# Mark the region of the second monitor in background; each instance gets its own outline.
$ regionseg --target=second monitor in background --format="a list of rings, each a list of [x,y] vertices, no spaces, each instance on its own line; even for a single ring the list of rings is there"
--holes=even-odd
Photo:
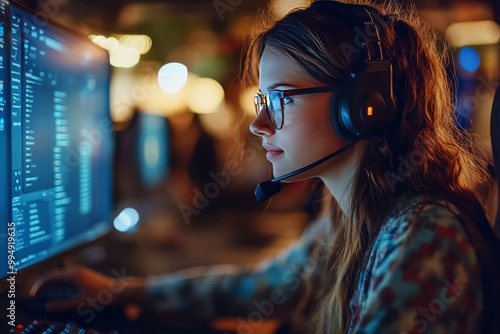
[[[116,132],[116,142],[114,168],[115,170],[115,199],[117,203],[128,200],[134,200],[148,195],[161,194],[164,190],[164,185],[169,172],[170,160],[170,146],[169,123],[167,118],[160,115],[136,111],[133,117],[125,128]]]

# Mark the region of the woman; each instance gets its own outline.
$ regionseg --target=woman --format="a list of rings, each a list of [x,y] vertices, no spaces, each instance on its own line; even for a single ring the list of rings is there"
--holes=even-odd
[[[344,5],[331,1],[316,1],[310,7],[294,11],[257,36],[252,45],[246,74],[251,78],[257,62],[260,92],[256,97],[257,116],[250,130],[261,138],[276,177],[288,175],[284,181],[290,182],[311,178],[320,178],[325,186],[324,215],[307,230],[299,243],[281,255],[252,269],[213,267],[201,274],[195,269],[154,278],[127,280],[113,302],[134,301],[153,305],[162,312],[184,312],[209,318],[222,315],[239,317],[242,332],[257,332],[263,318],[280,317],[290,322],[292,331],[314,333],[420,333],[424,332],[489,333],[498,328],[494,318],[495,302],[499,300],[500,278],[496,264],[500,257],[499,244],[490,227],[478,194],[485,194],[488,179],[484,161],[477,156],[470,135],[459,130],[454,123],[451,91],[433,33],[418,21],[413,11],[404,12],[385,6]],[[82,297],[74,300],[51,303],[51,309],[77,308],[86,295],[95,295],[110,284],[111,279],[81,267],[40,279],[31,290],[34,295],[45,286],[60,281],[73,280],[83,288]]]
[[[394,14],[388,9],[378,11],[366,6],[379,33],[383,58],[391,60],[393,71],[396,116],[375,135],[369,134],[341,155],[296,176],[293,180],[314,177],[322,179],[332,198],[325,207],[332,220],[332,249],[326,266],[322,292],[314,316],[313,326],[321,331],[342,332],[355,331],[384,332],[388,330],[470,332],[493,330],[493,312],[500,282],[494,263],[498,260],[498,242],[490,229],[477,192],[485,194],[486,178],[484,163],[476,156],[469,136],[458,129],[454,122],[451,95],[444,67],[437,50],[434,35],[417,21],[413,13]],[[357,140],[356,132],[338,126],[337,94],[346,92],[344,87],[365,59],[352,49],[364,31],[352,19],[357,6],[340,5],[329,1],[317,1],[306,10],[294,12],[257,38],[256,53],[260,55],[259,84],[261,91],[275,90],[288,91],[288,96],[275,103],[267,101],[257,119],[252,125],[252,132],[262,137],[275,175],[282,175],[343,147],[346,140]],[[294,95],[289,89],[332,86],[333,93],[326,91],[309,95]],[[465,289],[452,301],[445,298],[447,290],[454,290],[450,282]],[[360,45],[370,51],[368,43],[378,42],[378,36]],[[272,92],[266,94],[265,99],[273,100]],[[329,121],[331,107],[334,126]],[[351,49],[342,48],[345,42]]]

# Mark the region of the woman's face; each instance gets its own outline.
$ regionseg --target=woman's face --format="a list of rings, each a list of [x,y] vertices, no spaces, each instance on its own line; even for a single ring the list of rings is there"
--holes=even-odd
[[[262,137],[263,145],[267,152],[266,158],[272,163],[274,177],[278,177],[312,163],[337,150],[347,143],[336,134],[331,120],[330,107],[333,92],[319,93],[293,96],[285,98],[283,111],[284,117],[283,127],[279,130],[273,129],[265,109],[259,114],[250,127],[253,134]],[[259,87],[262,94],[272,89],[284,90],[325,86],[311,77],[295,62],[289,57],[271,48],[266,47],[261,58],[259,72]],[[334,158],[310,170],[289,179],[290,182],[330,173],[338,160]]]

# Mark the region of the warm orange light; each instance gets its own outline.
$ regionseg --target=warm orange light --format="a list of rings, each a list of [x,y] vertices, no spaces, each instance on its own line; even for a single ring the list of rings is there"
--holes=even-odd
[[[368,106],[367,109],[367,116],[372,116],[373,114],[373,108],[372,106]]]

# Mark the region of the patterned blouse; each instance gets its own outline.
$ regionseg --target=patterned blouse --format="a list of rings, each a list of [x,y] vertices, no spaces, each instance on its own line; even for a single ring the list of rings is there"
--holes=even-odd
[[[447,202],[418,197],[408,201],[402,201],[384,223],[371,249],[367,255],[365,268],[359,274],[357,289],[351,299],[350,333],[478,333],[483,302],[480,272],[475,253],[461,225],[458,211]],[[300,324],[304,324],[304,315],[316,293],[322,276],[322,262],[327,260],[326,251],[331,235],[330,225],[327,219],[322,218],[317,220],[306,229],[300,241],[274,258],[254,266],[213,266],[202,268],[195,268],[148,279],[148,291],[154,301],[154,307],[161,312],[185,312],[207,319],[223,316],[235,317],[240,325],[248,331],[258,333],[258,328],[264,319],[279,317],[290,321],[297,332],[301,332]]]

